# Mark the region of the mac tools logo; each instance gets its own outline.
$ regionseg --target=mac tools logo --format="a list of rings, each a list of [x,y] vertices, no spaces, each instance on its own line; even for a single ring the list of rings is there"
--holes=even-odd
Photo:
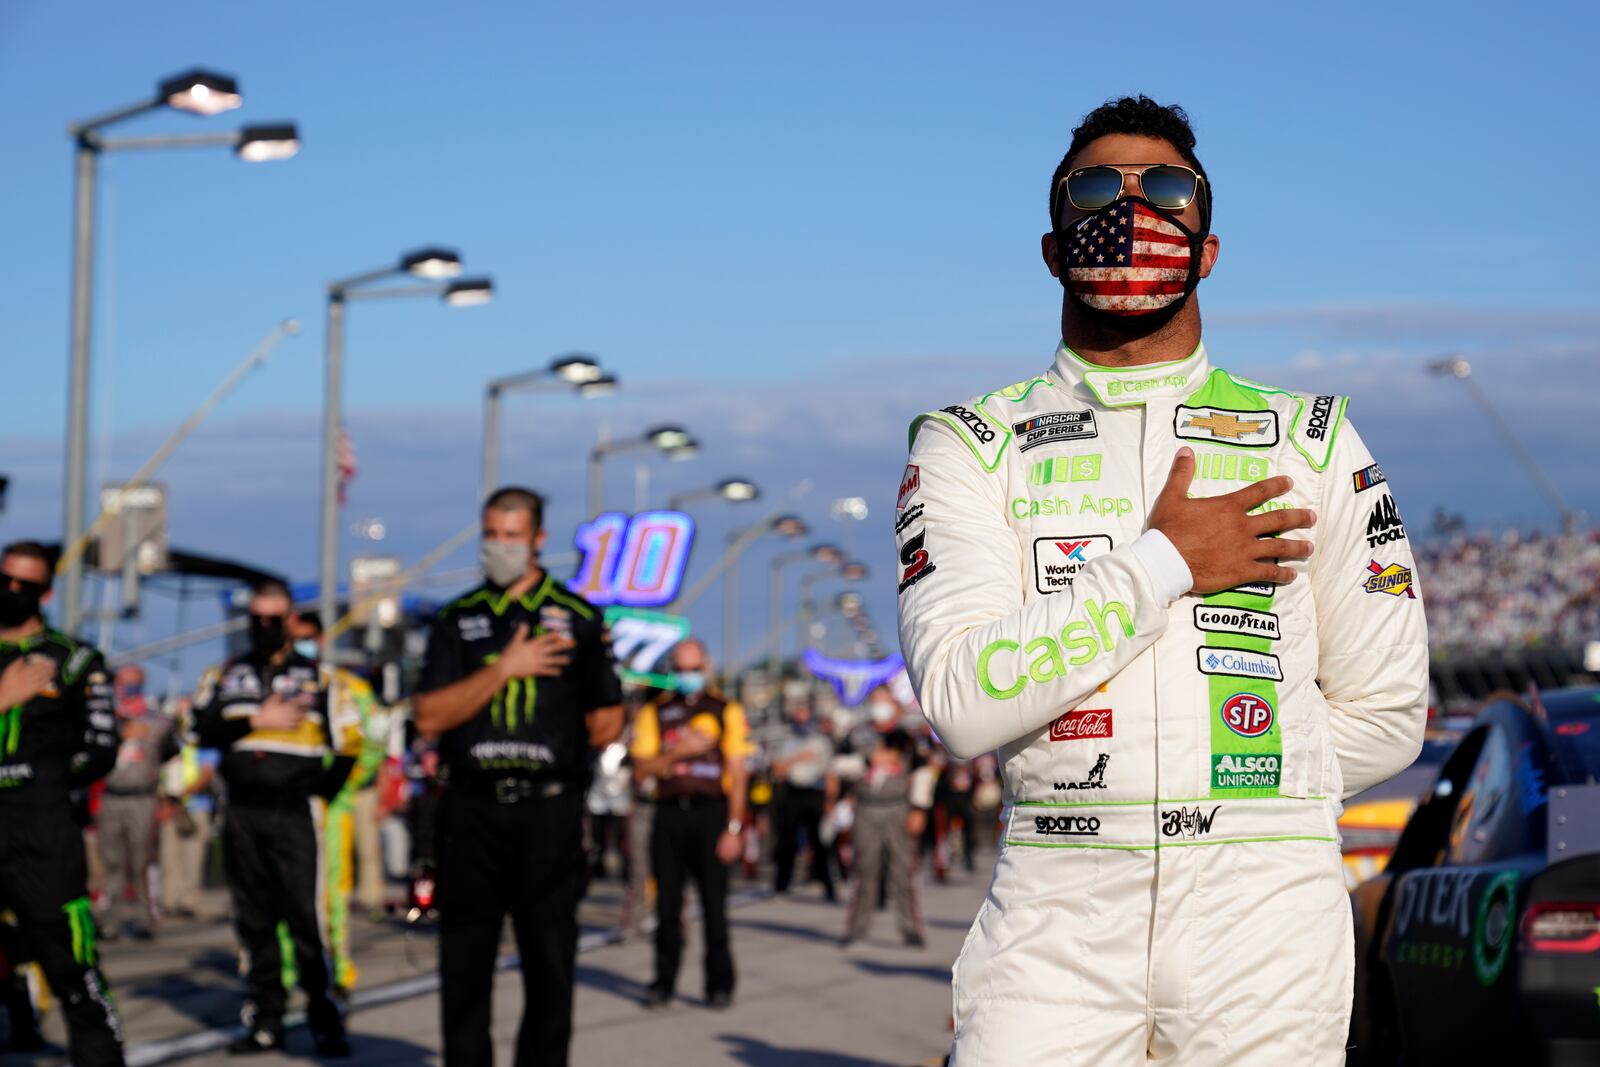
[[[1037,538],[1034,545],[1036,591],[1043,594],[1054,593],[1070,586],[1073,578],[1091,561],[1112,551],[1113,541],[1110,536],[1095,534]]]

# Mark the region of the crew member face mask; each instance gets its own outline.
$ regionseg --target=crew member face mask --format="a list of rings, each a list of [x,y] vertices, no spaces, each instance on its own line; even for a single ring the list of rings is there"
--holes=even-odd
[[[481,548],[481,564],[486,576],[491,583],[502,588],[511,586],[527,572],[531,558],[531,546],[525,542],[493,540],[483,542]]]
[[[1192,231],[1175,215],[1140,197],[1123,197],[1055,232],[1060,266],[1060,281],[1085,310],[1096,316],[1128,323],[1159,325],[1174,316],[1198,284],[1205,233]]]

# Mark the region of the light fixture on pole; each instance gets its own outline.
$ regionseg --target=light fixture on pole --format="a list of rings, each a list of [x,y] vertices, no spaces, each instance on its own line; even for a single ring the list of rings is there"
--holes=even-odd
[[[769,681],[772,691],[770,708],[779,712],[782,708],[781,659],[782,629],[782,576],[785,569],[794,565],[808,563],[835,566],[844,560],[843,552],[839,547],[830,543],[819,543],[804,549],[774,556],[769,565],[769,615],[767,661]]]
[[[747,479],[732,478],[723,480],[711,486],[675,494],[668,498],[665,506],[669,510],[680,510],[686,505],[697,501],[719,499],[734,503],[754,501],[760,497],[759,487]]]
[[[231,147],[244,162],[260,162],[290,158],[300,147],[295,125],[285,123],[268,126],[248,126],[239,131],[208,134],[178,134],[109,139],[101,135],[110,126],[164,106],[209,117],[242,105],[237,83],[231,76],[198,69],[160,81],[152,97],[67,126],[75,145],[72,274],[70,309],[68,422],[66,439],[63,545],[77,544],[84,532],[89,400],[91,381],[91,337],[94,266],[95,195],[99,156],[107,151],[150,150],[196,147]],[[81,553],[66,562],[61,619],[62,629],[75,633],[81,620],[83,563]]]
[[[553,392],[568,388],[586,400],[614,393],[619,383],[617,377],[604,371],[594,357],[579,352],[553,359],[546,367],[493,379],[486,384],[483,447],[482,496],[485,500],[498,486],[500,403],[503,394],[514,391]]]
[[[494,285],[488,277],[461,278],[462,266],[459,254],[450,248],[426,247],[402,255],[395,263],[335,280],[327,285],[327,328],[325,338],[325,391],[323,417],[321,511],[319,549],[319,614],[325,634],[331,633],[338,618],[338,565],[340,428],[342,419],[343,335],[346,307],[350,301],[433,297],[452,307],[480,305],[492,299]],[[400,275],[420,279],[420,284],[380,287],[374,284]]]
[[[867,565],[859,561],[847,561],[826,569],[821,569],[802,574],[799,580],[800,591],[799,610],[797,614],[797,624],[798,646],[801,652],[811,646],[814,638],[813,629],[816,616],[816,604],[811,591],[812,587],[819,581],[830,579],[840,579],[853,582],[865,580],[869,573]]]
[[[681,426],[668,424],[651,427],[639,437],[610,442],[600,441],[589,452],[589,476],[588,515],[592,518],[601,512],[604,496],[604,462],[608,457],[629,452],[653,450],[670,459],[679,460],[693,458],[699,452],[699,442]]]
[[[1513,453],[1528,472],[1536,487],[1557,513],[1564,534],[1572,534],[1577,526],[1577,517],[1548,477],[1472,377],[1472,367],[1468,360],[1457,355],[1442,357],[1430,363],[1427,368],[1436,375],[1453,377],[1461,382],[1503,437]]]
[[[723,664],[728,690],[732,691],[732,681],[736,676],[738,644],[738,563],[744,552],[760,538],[768,535],[791,539],[807,536],[810,532],[808,524],[798,516],[784,513],[764,522],[735,529],[729,533],[723,559],[719,565],[724,580],[723,631],[724,651]]]

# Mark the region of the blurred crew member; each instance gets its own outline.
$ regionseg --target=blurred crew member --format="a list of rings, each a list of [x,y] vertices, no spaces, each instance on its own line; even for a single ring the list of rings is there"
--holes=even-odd
[[[791,883],[802,830],[811,851],[811,877],[822,884],[826,898],[833,901],[836,897],[827,850],[820,840],[819,830],[825,804],[823,782],[835,749],[826,735],[815,727],[810,707],[802,705],[793,710],[789,730],[772,765],[772,777],[779,782],[774,818],[776,874],[774,884],[775,892],[785,893]]]
[[[358,886],[360,902],[371,911],[381,905],[382,881],[375,779],[385,755],[382,738],[372,735],[379,707],[370,683],[352,671],[335,665],[324,665],[332,678],[328,697],[337,722],[354,724],[359,737],[356,764],[347,780],[327,806],[323,819],[325,875],[324,911],[335,987],[341,996],[355,987],[359,974],[351,956],[349,942],[349,897]],[[324,635],[318,615],[310,612],[298,612],[290,616],[287,627],[297,653],[310,659],[320,659]]]
[[[683,945],[681,915],[685,882],[693,878],[701,902],[705,944],[705,994],[708,1005],[719,1010],[730,1006],[735,982],[726,911],[728,865],[739,857],[747,797],[746,759],[754,752],[741,706],[706,688],[709,666],[704,645],[692,637],[678,644],[672,653],[678,691],[663,695],[659,704],[643,706],[636,720],[632,749],[636,778],[657,778],[658,790],[651,846],[652,867],[657,882],[656,973],[646,999],[646,1007],[662,1007],[673,998]]]
[[[426,737],[437,737],[446,782],[438,816],[441,997],[445,1063],[451,1067],[476,1067],[492,1063],[491,996],[498,943],[507,913],[512,917],[524,979],[524,1013],[518,1036],[516,1062],[521,1067],[567,1064],[578,930],[576,912],[585,882],[582,818],[590,747],[601,748],[620,736],[623,724],[620,689],[599,611],[541,568],[543,499],[527,489],[503,488],[487,499],[482,516],[484,584],[441,609],[432,626],[415,706],[415,726]]]
[[[176,917],[197,917],[215,806],[214,782],[220,757],[215,749],[201,748],[193,738],[193,715],[188,698],[180,700],[175,720],[180,736],[179,754],[168,760],[163,769],[163,792],[167,810],[159,831],[162,913]]]
[[[866,936],[881,881],[895,906],[904,940],[908,946],[923,947],[924,937],[916,884],[916,840],[924,830],[927,811],[913,804],[910,765],[913,741],[905,731],[896,728],[882,737],[868,755],[866,772],[855,787],[852,835],[855,855],[851,901],[843,943],[847,945]]]
[[[24,955],[36,960],[62,1006],[74,1065],[122,1065],[121,1028],[96,962],[95,929],[86,888],[85,850],[69,793],[106,775],[115,764],[119,742],[110,680],[99,652],[44,624],[39,608],[51,596],[52,560],[48,551],[34,542],[15,542],[0,552],[0,789],[0,907],[14,911]]]
[[[299,984],[308,996],[308,1021],[319,1056],[338,1056],[350,1053],[342,1017],[330,994],[330,976],[320,932],[317,897],[322,867],[313,801],[338,789],[354,760],[348,754],[354,738],[354,724],[332,721],[328,696],[331,674],[292,647],[287,627],[292,601],[285,585],[269,580],[256,585],[249,602],[249,648],[244,654],[204,673],[195,697],[195,734],[200,745],[221,751],[220,771],[228,792],[222,847],[238,936],[248,954],[250,999],[243,1016],[249,1031],[229,1049],[240,1055],[283,1047],[286,993],[277,924],[286,923]]]
[[[140,667],[129,664],[115,671],[114,691],[121,738],[116,765],[105,780],[97,822],[98,844],[105,867],[105,890],[109,900],[104,937],[113,940],[127,924],[136,938],[147,939],[152,935],[153,911],[149,897],[149,868],[154,846],[154,830],[162,763],[172,750],[168,746],[173,734],[173,721],[148,706],[143,690],[146,675]]]

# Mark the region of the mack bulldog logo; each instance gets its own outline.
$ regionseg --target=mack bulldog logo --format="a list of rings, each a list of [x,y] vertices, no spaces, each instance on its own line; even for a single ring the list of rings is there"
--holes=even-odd
[[[1096,762],[1084,780],[1080,782],[1054,782],[1054,790],[1061,791],[1088,789],[1107,789],[1104,779],[1105,771],[1109,761],[1109,753],[1100,753]]]
[[[1065,713],[1050,724],[1049,737],[1051,742],[1113,737],[1113,713],[1111,709],[1083,709]]]
[[[1191,839],[1209,835],[1221,805],[1215,805],[1208,814],[1201,807],[1184,807],[1161,811],[1161,832],[1164,837],[1174,837],[1181,836]]]

